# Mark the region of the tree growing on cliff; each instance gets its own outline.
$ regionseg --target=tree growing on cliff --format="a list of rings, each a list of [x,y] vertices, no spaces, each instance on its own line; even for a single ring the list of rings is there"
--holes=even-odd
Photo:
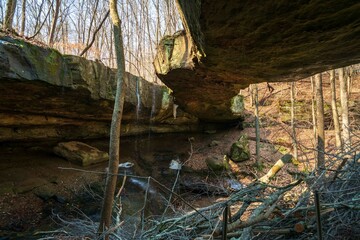
[[[114,31],[114,41],[117,64],[117,87],[110,132],[109,157],[109,164],[107,176],[103,203],[101,213],[101,217],[98,230],[98,233],[102,234],[108,230],[112,223],[112,212],[117,179],[118,170],[120,154],[120,138],[121,122],[123,110],[124,98],[124,90],[123,85],[125,74],[125,63],[123,43],[121,23],[117,9],[117,0],[110,0],[109,6],[110,10],[110,15]],[[106,237],[104,238],[108,239],[108,233],[105,233]]]
[[[49,35],[48,43],[51,47],[53,45],[55,32],[58,19],[59,13],[60,8],[61,0],[56,0],[55,10],[54,11],[54,15],[52,21],[51,27]]]
[[[13,19],[15,14],[16,4],[17,1],[15,0],[8,0],[6,7],[6,11],[5,16],[3,23],[3,30],[12,30]]]
[[[20,35],[23,36],[24,36],[25,29],[26,17],[26,0],[22,0],[22,4],[21,17],[21,28]]]

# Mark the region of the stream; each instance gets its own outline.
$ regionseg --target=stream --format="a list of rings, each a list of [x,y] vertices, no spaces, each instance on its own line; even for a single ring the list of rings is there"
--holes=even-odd
[[[0,179],[3,187],[8,183],[12,186],[13,192],[6,193],[0,196],[1,205],[0,222],[0,239],[37,239],[42,236],[39,231],[52,231],[61,229],[75,219],[85,219],[93,223],[98,223],[105,177],[97,172],[106,172],[107,162],[83,168],[75,165],[54,155],[51,150],[53,143],[44,143],[35,147],[31,144],[15,145],[0,145],[0,151],[2,158],[0,162]],[[118,188],[122,185],[123,175],[127,176],[123,189],[117,201],[121,214],[117,220],[125,222],[121,234],[136,235],[150,219],[162,219],[170,196],[170,192],[177,177],[177,170],[169,168],[170,164],[188,161],[191,146],[188,139],[193,138],[199,141],[211,140],[207,134],[169,134],[129,137],[122,139],[121,146],[121,161],[122,165],[119,169]],[[106,152],[108,148],[108,140],[88,140],[84,142]],[[198,171],[186,169],[185,173],[181,172],[182,177],[187,179],[202,174]],[[164,215],[174,215],[174,208],[168,207]],[[20,192],[24,185],[28,186],[30,184],[35,186]],[[11,204],[28,206],[28,209],[12,206]],[[130,164],[130,168],[122,167]],[[33,183],[35,179],[40,183]],[[178,192],[178,186],[174,190]],[[49,192],[49,197],[45,196]]]

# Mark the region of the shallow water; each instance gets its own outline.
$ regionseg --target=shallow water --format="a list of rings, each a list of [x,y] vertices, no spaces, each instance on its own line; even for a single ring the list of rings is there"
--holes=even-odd
[[[104,172],[108,163],[103,163],[83,168],[75,165],[54,155],[51,150],[54,143],[40,143],[42,144],[10,145],[0,145],[0,181],[2,189],[9,192],[0,194],[1,200],[9,198],[14,202],[15,206],[5,203],[1,203],[0,220],[0,239],[35,239],[39,237],[32,235],[39,230],[49,230],[59,227],[53,223],[50,216],[54,210],[57,214],[68,215],[72,205],[80,209],[94,221],[98,221],[99,217],[101,200],[97,197],[87,196],[88,186],[97,185],[97,189],[91,191],[93,195],[100,195],[103,184],[104,175],[90,174],[78,171],[59,169],[59,168],[73,168],[90,171]],[[131,218],[135,222],[151,216],[161,216],[163,212],[170,194],[153,181],[148,184],[148,176],[152,176],[170,189],[176,177],[176,171],[168,168],[172,160],[184,160],[188,157],[189,144],[187,140],[193,134],[167,134],[148,138],[148,136],[141,136],[123,139],[121,143],[121,162],[129,162],[134,163],[133,168],[124,170],[120,168],[120,173],[139,177],[128,176],[121,196],[122,210],[122,218]],[[55,192],[55,196],[45,200],[41,200],[35,195],[37,190],[44,186],[50,187],[50,191]],[[85,142],[106,152],[108,148],[108,140],[90,140]],[[16,205],[21,205],[19,201],[23,201],[22,196],[27,198],[23,205],[32,204],[34,200],[39,201],[39,206],[35,206],[27,211],[18,211]],[[10,223],[6,218],[10,215],[17,215],[21,220]],[[56,202],[56,197],[66,199],[66,203]],[[42,215],[35,221],[31,214]],[[119,177],[119,187],[123,177]],[[8,184],[10,190],[6,188]]]

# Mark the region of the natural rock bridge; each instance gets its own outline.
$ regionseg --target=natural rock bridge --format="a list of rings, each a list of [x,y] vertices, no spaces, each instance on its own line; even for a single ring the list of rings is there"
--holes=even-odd
[[[240,89],[247,87],[250,83],[284,81],[295,81],[326,70],[340,67],[360,62],[360,1],[349,1],[337,0],[327,1],[319,0],[307,1],[249,0],[235,1],[197,0],[191,1],[179,0],[178,3],[185,31],[166,37],[162,40],[154,63],[157,74],[164,83],[173,90],[178,103],[184,110],[197,116],[201,119],[209,121],[229,121],[238,118],[243,108],[241,98],[237,95]]]

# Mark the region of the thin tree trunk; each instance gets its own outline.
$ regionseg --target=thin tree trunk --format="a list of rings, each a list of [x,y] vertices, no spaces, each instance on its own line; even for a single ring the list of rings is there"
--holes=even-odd
[[[347,91],[348,97],[350,96],[351,92],[352,77],[353,67],[351,66],[346,67],[347,71],[346,70],[347,84]]]
[[[323,98],[322,81],[322,77],[321,73],[315,75],[315,79],[316,99],[316,108],[317,122],[316,126],[317,132],[317,147],[316,145],[317,155],[316,168],[318,171],[322,168],[324,168],[325,161],[324,154],[325,144],[324,146],[325,141],[324,122],[324,107]]]
[[[113,203],[116,186],[120,152],[120,140],[121,120],[123,111],[124,97],[124,92],[123,85],[125,74],[125,63],[123,41],[122,37],[121,22],[117,9],[117,0],[110,0],[110,15],[114,29],[114,42],[116,51],[117,67],[117,88],[113,113],[110,134],[109,159],[109,164],[104,196],[98,233],[102,233],[109,229],[112,222],[112,215]],[[106,234],[106,240],[110,237]]]
[[[293,154],[295,159],[298,159],[297,142],[296,137],[295,120],[295,82],[291,82],[291,122],[292,136]]]
[[[341,107],[342,117],[342,132],[343,148],[345,152],[349,152],[351,144],[350,139],[349,119],[348,114],[348,98],[345,73],[345,69],[340,67],[339,72],[340,92]]]
[[[16,0],[8,0],[6,8],[6,11],[4,20],[3,25],[3,29],[4,31],[8,30],[12,30],[13,19],[14,17],[16,6]]]
[[[20,35],[23,36],[24,36],[25,29],[26,17],[26,0],[22,0],[22,12],[21,12],[22,14],[21,29]]]
[[[110,41],[110,52],[109,56],[110,60],[110,67],[112,68],[114,67],[114,63],[113,50],[113,43],[112,45]],[[111,28],[110,33],[110,37],[112,40],[113,36],[113,31]]]
[[[53,19],[52,20],[51,28],[50,30],[48,42],[49,45],[52,46],[54,41],[54,38],[56,27],[57,22],[58,18],[59,12],[61,1],[62,0],[56,0],[56,5]]]
[[[82,26],[81,21],[81,17],[80,15],[83,10],[83,8],[84,2],[79,0],[78,2],[78,6],[77,7],[79,16],[77,18],[77,32],[76,30],[77,36],[77,51],[76,51],[78,55],[79,55],[81,51],[81,47],[80,47],[82,42],[81,37],[82,33],[81,35]]]
[[[66,48],[65,50],[66,40],[66,30],[65,32],[66,25],[67,23],[65,19],[64,25],[63,23],[61,26],[61,32],[62,48],[62,53],[65,54],[66,54]]]
[[[336,143],[336,147],[340,148],[342,147],[341,134],[340,127],[339,116],[336,103],[336,94],[335,75],[335,70],[331,70],[330,73],[330,78],[331,96],[331,103],[332,111],[334,126],[335,135]]]
[[[90,24],[88,30],[87,38],[86,42],[86,46],[89,46],[90,37],[93,23],[94,23],[95,19],[98,9],[99,0],[96,0],[94,9],[93,10],[92,16],[90,22]],[[86,51],[84,53],[84,50],[80,56],[82,56]],[[94,36],[97,34],[93,34],[93,38],[94,40]],[[102,25],[101,23],[100,25]]]
[[[38,31],[39,24],[41,24],[41,20],[40,19],[43,7],[45,1],[43,0],[42,0],[41,5],[40,3],[38,14],[36,18],[36,21],[33,34],[34,36]],[[50,9],[52,8],[49,8],[49,12],[50,14]],[[47,17],[46,17],[44,21],[45,22]]]
[[[255,110],[255,124],[256,142],[256,163],[259,168],[262,165],[260,157],[260,135],[259,112],[258,107],[259,103],[258,98],[258,89],[257,84],[252,85],[254,86]]]
[[[44,20],[38,28],[37,31],[31,36],[27,38],[30,39],[34,38],[39,34],[47,19],[50,13],[51,9],[52,8],[49,8]]]
[[[250,104],[252,106],[254,106],[254,95],[253,86],[254,85],[250,84],[248,90],[249,88]]]
[[[95,41],[96,36],[98,32],[101,28],[103,24],[107,18],[109,14],[109,11],[107,11],[103,19],[97,28],[94,32],[92,36],[92,40],[91,41],[80,54],[80,56],[83,56],[91,47]]]
[[[317,134],[316,127],[316,121],[317,123],[316,115],[315,98],[315,87],[314,76],[312,76],[311,79],[312,96],[312,115],[313,129],[314,145],[316,145]]]

